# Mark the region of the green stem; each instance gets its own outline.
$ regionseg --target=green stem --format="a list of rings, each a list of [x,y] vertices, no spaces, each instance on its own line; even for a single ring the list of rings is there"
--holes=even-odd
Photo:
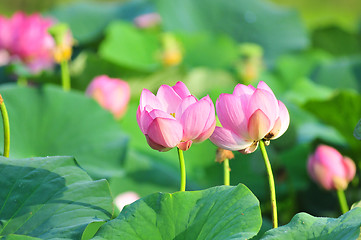
[[[69,71],[68,62],[65,60],[64,59],[61,63],[61,68],[62,82],[62,86],[64,91],[69,91],[71,88],[71,84]]]
[[[28,84],[26,77],[22,76],[19,76],[17,82],[18,86],[27,86]]]
[[[278,227],[277,208],[276,198],[275,187],[274,179],[271,166],[266,150],[265,145],[263,140],[262,140],[259,142],[261,151],[263,156],[266,167],[267,172],[268,176],[269,185],[270,189],[271,200],[272,214],[273,224],[273,228],[277,228]]]
[[[6,108],[5,104],[1,95],[0,93],[0,108],[3,122],[4,132],[4,151],[3,156],[5,157],[9,157],[10,141],[10,131],[8,114]]]
[[[229,163],[229,159],[225,159],[223,163],[224,165],[224,185],[229,186],[230,184],[230,172]]]
[[[343,214],[349,211],[349,209],[346,199],[345,194],[343,190],[339,189],[338,191],[337,189],[337,194],[341,210]]]
[[[184,159],[183,152],[181,149],[177,148],[179,160],[180,166],[181,180],[180,191],[185,191],[186,185],[186,174],[185,163]]]

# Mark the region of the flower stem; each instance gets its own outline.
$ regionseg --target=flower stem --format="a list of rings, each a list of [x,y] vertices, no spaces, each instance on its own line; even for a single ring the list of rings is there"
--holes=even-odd
[[[180,166],[181,180],[180,191],[185,191],[186,185],[186,174],[185,163],[184,159],[183,152],[181,149],[177,148],[179,160]]]
[[[3,122],[4,132],[4,151],[3,156],[5,157],[9,157],[10,141],[10,131],[8,114],[6,108],[5,104],[1,95],[0,93],[0,108]]]
[[[343,190],[339,189],[338,191],[337,189],[337,194],[341,210],[343,214],[349,211],[349,209],[346,199],[345,194]]]
[[[271,166],[266,150],[265,145],[263,140],[261,140],[259,144],[260,144],[260,148],[263,156],[266,167],[267,172],[268,176],[269,185],[270,189],[271,201],[272,212],[273,228],[277,228],[278,227],[277,208],[276,199],[275,186],[274,179]]]
[[[230,184],[230,172],[229,163],[229,159],[225,159],[223,163],[224,165],[223,164],[224,168],[224,185],[229,186]]]
[[[64,60],[59,64],[61,64],[61,68],[62,82],[62,86],[64,91],[69,91],[71,88],[71,84],[69,71],[68,62],[65,60]]]

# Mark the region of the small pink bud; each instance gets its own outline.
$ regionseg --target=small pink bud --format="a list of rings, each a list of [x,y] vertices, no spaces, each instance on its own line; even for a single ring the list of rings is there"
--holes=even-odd
[[[137,113],[137,118],[138,124],[142,132],[145,136],[150,147],[159,151],[167,151],[177,146],[179,148],[184,151],[188,150],[194,142],[201,142],[210,137],[214,130],[216,124],[214,106],[212,100],[207,96],[199,100],[191,94],[183,82],[177,82],[175,86],[171,87],[167,85],[162,85],[159,89],[156,95],[145,89],[143,90],[140,98],[140,102]]]
[[[105,75],[100,75],[102,76],[95,77],[89,85],[86,91],[87,95],[92,97],[104,108],[110,111],[114,115],[116,119],[119,119],[125,114],[128,103],[130,99],[130,88],[127,82],[116,78],[110,78]]]
[[[148,14],[143,14],[135,18],[134,21],[135,25],[140,28],[148,28],[156,26],[160,24],[161,20],[161,18],[159,14],[157,13],[146,13]]]
[[[130,192],[125,192],[116,196],[115,200],[114,198],[114,203],[121,212],[122,210],[125,206],[130,204],[134,202],[140,198],[140,197],[137,193],[129,191]]]
[[[312,179],[320,185],[327,190],[343,190],[347,188],[348,184],[354,177],[356,172],[356,168],[355,164],[351,159],[347,157],[343,157],[337,150],[329,146],[323,145],[319,145],[316,150],[314,154],[309,157],[307,165],[308,171]]]
[[[287,129],[289,125],[290,119],[288,111],[284,104],[276,98],[273,92],[266,83],[261,81],[258,85],[256,89],[251,85],[247,86],[239,83],[235,88],[233,94],[221,94],[217,100],[216,108],[219,120],[223,127],[217,127],[209,139],[218,147],[233,151],[239,151],[246,154],[251,153],[257,149],[259,140],[267,141],[280,137]]]

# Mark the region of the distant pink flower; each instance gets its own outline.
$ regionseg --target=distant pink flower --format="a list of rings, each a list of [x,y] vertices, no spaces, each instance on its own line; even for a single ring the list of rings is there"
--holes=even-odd
[[[188,150],[193,142],[201,142],[207,139],[213,133],[215,126],[215,113],[212,100],[207,96],[199,100],[191,94],[183,82],[177,82],[175,86],[171,87],[167,85],[162,85],[159,89],[156,96],[148,90],[144,89],[141,94],[140,103],[137,113],[137,118],[138,124],[142,132],[145,136],[150,147],[156,150],[163,151],[167,151],[177,146],[183,151]]]
[[[343,157],[337,150],[329,146],[323,145],[319,145],[316,150],[314,154],[309,157],[307,165],[308,171],[312,179],[320,185],[327,190],[342,190],[346,189],[348,184],[354,177],[356,172],[356,168],[355,163],[351,159],[347,157]]]
[[[122,80],[115,78],[110,78],[105,75],[100,75],[102,76],[95,77],[89,85],[86,91],[87,95],[92,97],[104,108],[110,111],[115,117],[117,119],[121,118],[125,114],[130,98],[130,88],[128,83]]]
[[[156,26],[161,22],[161,18],[159,14],[157,13],[146,13],[148,14],[143,14],[135,18],[134,21],[135,25],[140,28],[148,28]]]
[[[134,202],[140,198],[140,197],[137,193],[129,191],[130,192],[125,192],[116,196],[116,197],[114,200],[114,202],[117,207],[121,212],[122,210],[125,206],[130,204]]]
[[[21,12],[17,12],[9,19],[0,16],[0,50],[4,50],[8,52],[9,57],[11,62],[21,62],[27,66],[31,72],[36,73],[44,69],[47,69],[52,67],[54,63],[52,53],[55,43],[48,31],[49,27],[55,22],[51,19],[42,17],[38,14],[34,14],[27,16]]]
[[[288,128],[290,120],[288,110],[282,102],[276,99],[275,95],[265,82],[262,81],[258,84],[257,89],[250,85],[248,86],[239,83],[235,88],[233,94],[221,94],[217,100],[216,107],[218,117],[223,127],[216,127],[216,128],[210,139],[217,146],[228,150],[237,151],[244,153],[250,153],[257,150],[259,140],[266,140],[275,139],[281,136]]]

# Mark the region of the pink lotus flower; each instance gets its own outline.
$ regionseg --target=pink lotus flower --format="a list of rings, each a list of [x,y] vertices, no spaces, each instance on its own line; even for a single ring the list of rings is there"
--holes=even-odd
[[[216,146],[233,151],[237,150],[243,153],[250,153],[257,150],[259,140],[267,140],[279,138],[287,130],[290,120],[288,110],[282,102],[276,99],[275,95],[265,82],[261,81],[258,85],[256,90],[252,85],[246,86],[239,83],[235,88],[233,94],[221,94],[217,100],[216,107],[219,120],[223,127],[216,127],[216,128],[210,139]]]
[[[7,51],[9,56],[9,61],[14,62],[21,62],[27,66],[31,72],[36,73],[44,69],[47,69],[52,67],[54,63],[52,53],[55,43],[52,37],[48,32],[48,28],[55,22],[51,19],[47,18],[42,18],[39,14],[35,14],[28,16],[21,12],[17,12],[9,19],[0,16],[0,51]]]
[[[140,197],[137,193],[129,191],[130,192],[125,192],[118,195],[116,197],[114,200],[114,202],[117,207],[121,212],[122,210],[125,206],[130,204],[134,202],[140,198]]]
[[[346,189],[348,184],[354,177],[356,172],[356,168],[355,164],[351,159],[347,157],[343,157],[337,150],[329,146],[323,145],[319,145],[316,150],[314,154],[309,157],[307,167],[310,175],[312,179],[323,187],[327,190],[342,190]]]
[[[150,147],[156,150],[163,151],[167,151],[176,146],[184,151],[189,149],[193,142],[201,142],[207,139],[213,133],[215,126],[215,113],[212,100],[207,96],[199,100],[190,93],[185,84],[181,82],[177,82],[175,86],[171,87],[167,85],[162,85],[159,89],[156,96],[147,89],[143,89],[140,99],[140,104],[138,108],[137,117],[138,124],[142,132],[145,136]]]
[[[130,99],[130,88],[127,82],[116,78],[110,78],[105,75],[100,75],[102,76],[95,77],[89,85],[86,91],[87,95],[92,97],[104,108],[110,111],[114,115],[116,119],[120,119],[125,113]]]

